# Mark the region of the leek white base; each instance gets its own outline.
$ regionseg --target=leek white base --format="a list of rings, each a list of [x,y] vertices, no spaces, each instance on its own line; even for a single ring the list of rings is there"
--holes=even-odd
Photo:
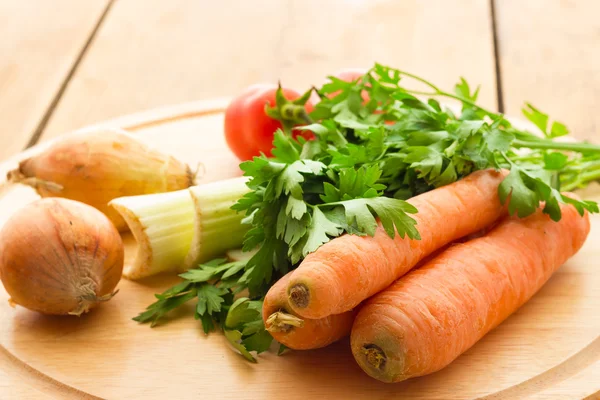
[[[183,264],[183,270],[197,267],[201,263],[222,255],[228,250],[238,248],[242,245],[244,236],[250,227],[241,223],[244,215],[230,209],[238,200],[250,190],[246,187],[247,178],[240,177],[192,187],[188,189],[191,195],[195,208],[194,231],[190,249]]]
[[[231,206],[249,190],[246,185],[247,178],[241,177],[192,187],[188,189],[166,193],[116,198],[109,203],[122,216],[132,232],[139,246],[133,263],[124,267],[124,276],[129,279],[138,279],[162,273],[177,273],[197,267],[199,263],[222,256],[229,250],[242,246],[244,236],[249,227],[241,223],[243,215],[231,210]]]
[[[189,251],[194,233],[194,219],[195,209],[189,190],[184,190],[157,194],[123,197],[115,199],[110,203],[124,218],[138,244],[138,249],[133,263],[125,266],[123,274],[127,279],[139,279],[160,273],[179,271]]]

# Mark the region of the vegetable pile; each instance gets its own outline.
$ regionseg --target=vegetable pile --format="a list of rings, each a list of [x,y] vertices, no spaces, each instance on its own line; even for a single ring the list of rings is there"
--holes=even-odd
[[[561,220],[565,204],[573,206],[580,215],[599,211],[596,203],[564,195],[561,191],[580,188],[600,177],[600,146],[556,140],[568,134],[567,128],[528,104],[523,113],[541,131],[536,134],[517,128],[502,115],[476,105],[479,89],[472,90],[463,78],[451,94],[424,79],[409,73],[377,64],[370,70],[352,81],[330,76],[330,81],[314,91],[320,100],[302,111],[298,107],[307,102],[310,91],[294,101],[287,100],[282,90],[277,91],[274,100],[261,104],[266,113],[258,115],[254,105],[253,118],[279,117],[281,124],[276,132],[245,132],[259,136],[274,135],[271,153],[258,155],[240,165],[248,181],[249,192],[237,200],[232,208],[246,216],[242,223],[249,227],[242,248],[251,255],[245,260],[227,261],[222,259],[203,264],[181,275],[184,282],[157,296],[158,300],[134,320],[156,324],[169,311],[190,300],[197,301],[196,315],[207,333],[218,324],[234,345],[249,359],[254,360],[249,351],[264,351],[273,339],[266,334],[263,319],[273,333],[300,328],[306,319],[330,318],[337,313],[345,313],[410,270],[419,260],[449,242],[487,227],[504,212],[523,218],[535,214],[538,207],[554,221]],[[397,270],[365,292],[356,283],[357,268],[350,265],[328,265],[334,275],[347,275],[346,291],[364,293],[351,302],[340,294],[338,308],[314,313],[301,307],[309,295],[299,273],[308,260],[325,251],[326,243],[348,237],[365,238],[384,234],[394,241],[418,242],[426,233],[419,228],[460,222],[460,218],[445,220],[442,202],[439,220],[429,221],[420,196],[431,192],[433,200],[441,195],[438,188],[449,187],[477,171],[488,169],[508,171],[503,176],[497,175],[495,185],[479,196],[460,198],[463,216],[475,213],[487,204],[497,206],[481,224],[459,229],[414,258],[410,264],[392,265]],[[288,288],[289,304],[276,316],[260,314],[258,304],[277,280],[300,266],[292,275]],[[348,238],[338,250],[358,253],[365,242],[359,241],[351,246]],[[233,307],[235,296],[247,292],[243,300],[248,308]],[[234,100],[225,114],[239,115],[238,100]],[[438,99],[460,102],[460,110],[444,106]],[[322,279],[323,291],[334,290],[329,280]],[[424,90],[408,89],[416,83],[425,86]],[[392,259],[380,267],[384,270],[397,261]],[[470,190],[476,195],[479,183],[475,182]],[[314,136],[298,135],[297,132],[311,132]],[[237,325],[227,324],[228,318],[237,321]],[[373,268],[364,273],[373,277]]]
[[[414,74],[377,64],[366,72],[342,71],[320,87],[303,92],[269,85],[254,85],[232,101],[225,113],[225,134],[228,145],[241,161],[242,177],[196,186],[188,165],[146,147],[122,131],[68,138],[11,171],[8,179],[35,187],[44,196],[62,196],[87,203],[107,214],[118,229],[130,229],[140,245],[135,259],[122,273],[131,280],[161,273],[179,273],[183,281],[163,292],[133,320],[157,326],[169,312],[192,300],[196,303],[194,315],[206,333],[220,328],[233,348],[250,361],[279,341],[279,351],[321,348],[350,334],[352,351],[359,365],[371,376],[389,383],[437,371],[450,363],[535,294],[553,273],[583,245],[589,231],[589,213],[598,213],[598,205],[568,192],[600,180],[600,146],[564,140],[568,129],[528,103],[523,111],[536,133],[516,127],[505,116],[477,105],[478,93],[462,78],[451,93]],[[111,298],[123,266],[122,245],[108,219],[93,208],[68,200],[43,200],[30,210],[59,209],[65,216],[70,201],[78,215],[58,218],[59,240],[66,252],[66,260],[50,260],[52,246],[45,247],[39,257],[22,256],[21,247],[34,246],[27,234],[33,231],[52,237],[23,213],[17,223],[5,225],[0,243],[0,278],[17,303],[40,312],[80,314],[97,302]],[[40,265],[74,268],[84,276],[69,277],[81,290],[71,294],[63,308],[46,308],[64,298],[61,277],[54,276],[55,270],[38,269]],[[30,275],[43,274],[45,278],[29,281],[38,288],[21,283]],[[97,251],[107,254],[104,263],[96,263]],[[49,299],[31,296],[39,291],[48,295]]]

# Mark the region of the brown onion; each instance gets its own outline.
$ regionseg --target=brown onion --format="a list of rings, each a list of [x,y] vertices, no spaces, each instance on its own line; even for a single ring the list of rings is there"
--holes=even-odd
[[[18,168],[8,173],[9,182],[26,184],[36,189],[41,197],[62,197],[83,202],[98,209],[107,215],[119,230],[127,230],[127,226],[121,216],[107,204],[117,197],[168,192],[187,188],[193,184],[194,176],[188,165],[172,157],[150,148],[122,129],[101,128],[94,130],[76,133],[62,137],[43,152],[28,159],[21,161]]]
[[[15,213],[6,223],[0,232],[0,278],[6,290],[11,297],[11,304],[16,304],[46,314],[60,315],[64,314],[81,315],[100,302],[109,300],[117,292],[113,292],[121,277],[124,261],[124,249],[120,235],[109,219],[95,208],[79,202],[59,198],[39,200],[24,207]]]

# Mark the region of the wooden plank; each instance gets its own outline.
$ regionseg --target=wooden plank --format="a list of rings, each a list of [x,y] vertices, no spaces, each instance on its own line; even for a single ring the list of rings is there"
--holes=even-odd
[[[494,108],[496,95],[490,12],[488,1],[464,0],[450,3],[444,0],[410,1],[380,0],[335,0],[324,2],[320,0],[260,1],[231,0],[215,1],[176,0],[167,2],[159,0],[129,0],[115,3],[88,54],[75,75],[43,135],[43,140],[109,118],[158,106],[208,98],[234,95],[248,85],[261,81],[274,82],[281,78],[286,85],[302,89],[323,80],[324,76],[344,67],[370,67],[375,60],[422,74],[449,89],[461,74],[484,87],[480,96],[484,104]]]
[[[82,1],[78,0],[57,0],[53,1],[39,0],[0,0],[0,101],[0,120],[2,124],[0,139],[0,160],[18,152],[25,147],[64,81],[107,5],[109,0]]]
[[[499,53],[504,102],[508,113],[517,114],[525,100],[529,101],[552,117],[565,123],[578,138],[600,141],[600,34],[600,3],[596,0],[568,0],[556,1],[534,0],[496,0],[495,6],[498,31]]]

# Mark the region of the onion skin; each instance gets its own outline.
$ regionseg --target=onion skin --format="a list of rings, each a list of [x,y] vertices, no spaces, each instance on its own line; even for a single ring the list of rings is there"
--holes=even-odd
[[[187,188],[193,184],[194,176],[188,165],[172,157],[150,148],[123,130],[103,128],[90,131],[71,134],[60,139],[43,152],[20,162],[18,169],[8,172],[8,178],[10,182],[26,184],[35,188],[41,197],[62,197],[83,202],[96,208],[105,213],[120,231],[127,231],[127,226],[122,217],[107,204],[113,199],[124,196],[169,192]]]
[[[109,300],[115,294],[114,290],[121,277],[124,261],[124,250],[121,238],[116,228],[106,216],[91,206],[71,200],[58,198],[54,199],[42,199],[25,206],[14,214],[6,223],[0,232],[0,278],[6,290],[11,297],[10,304],[17,304],[32,310],[51,315],[82,315],[99,302]]]

